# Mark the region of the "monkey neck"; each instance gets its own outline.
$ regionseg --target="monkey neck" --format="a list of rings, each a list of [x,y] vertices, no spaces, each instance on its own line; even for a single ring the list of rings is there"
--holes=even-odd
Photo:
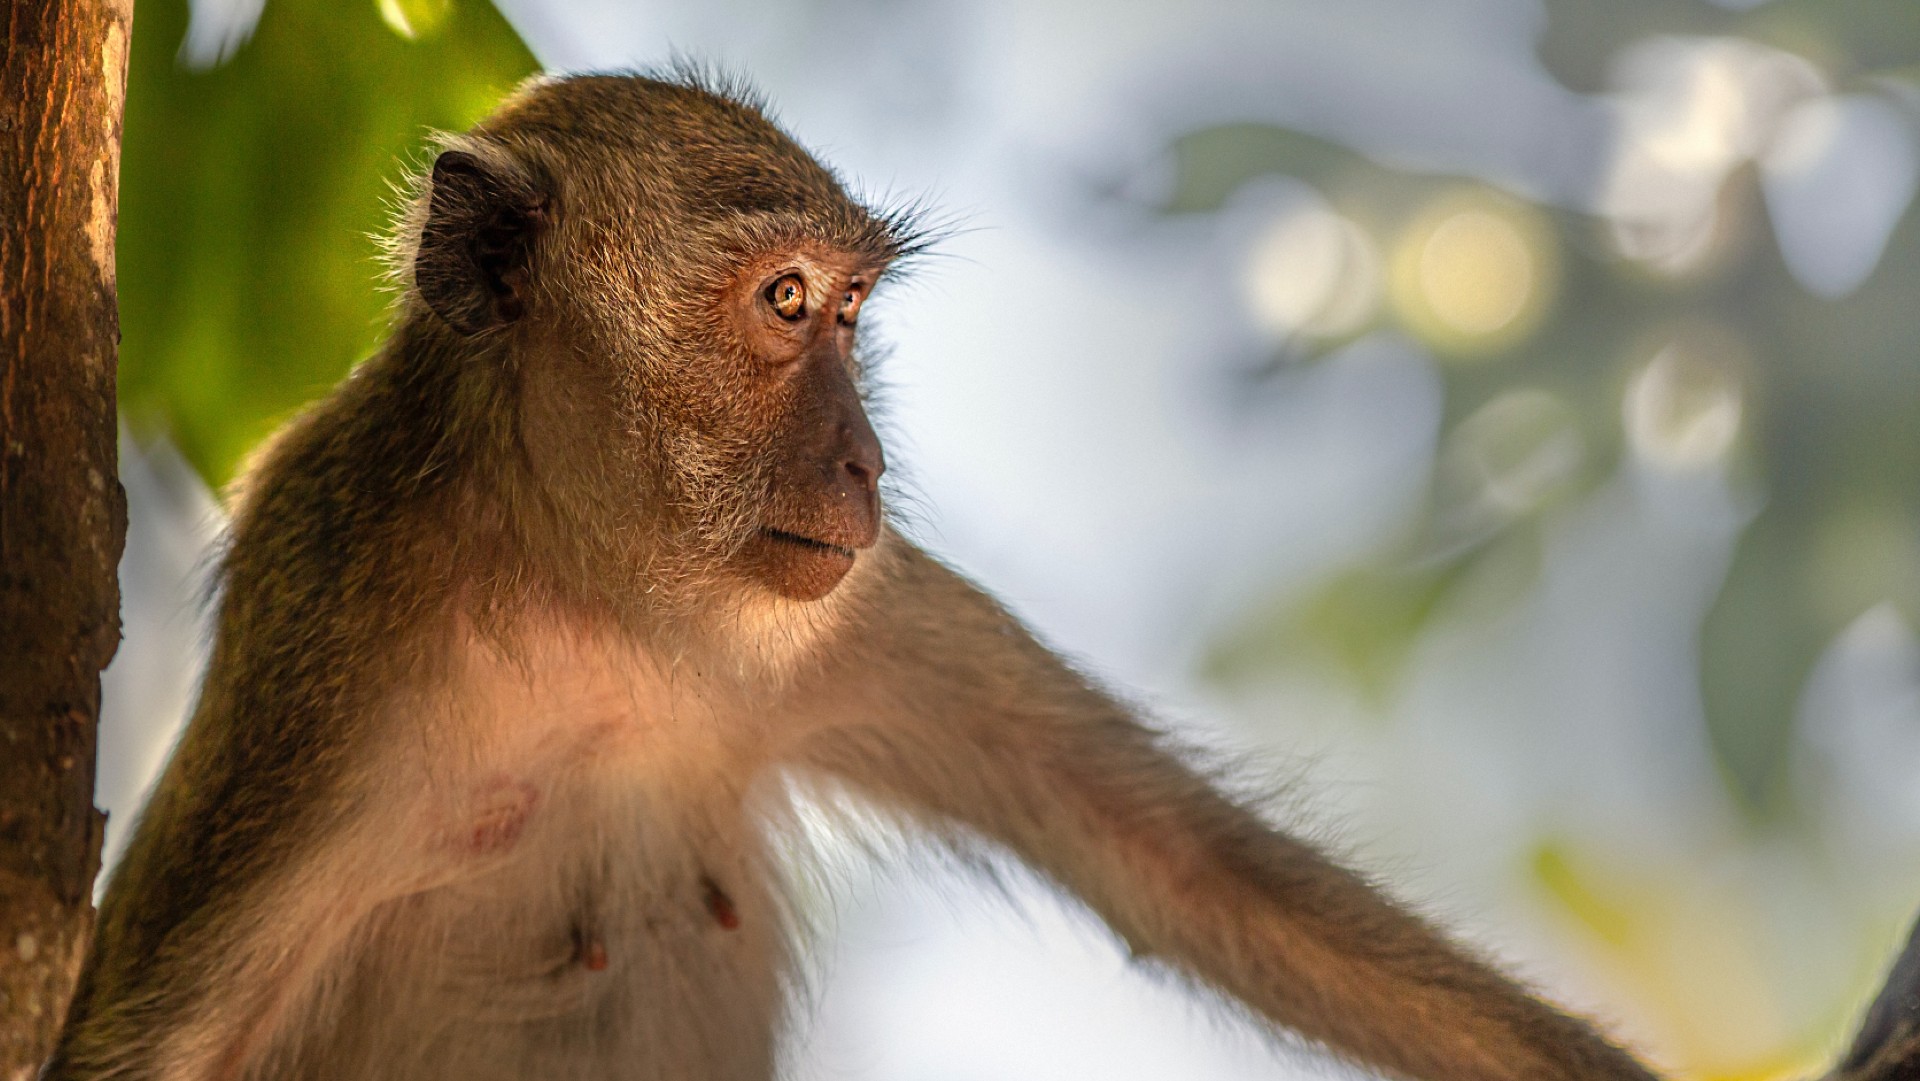
[[[660,657],[712,654],[716,643],[735,643],[742,623],[774,630],[769,601],[748,588],[715,588],[710,569],[697,559],[677,560],[660,552],[664,513],[637,490],[629,507],[608,507],[603,493],[616,485],[606,474],[617,466],[589,456],[593,448],[553,451],[553,442],[579,424],[551,415],[530,397],[528,372],[549,359],[528,355],[538,346],[512,336],[466,339],[425,313],[411,313],[397,326],[386,347],[363,366],[345,393],[361,401],[339,411],[338,421],[359,426],[359,441],[405,441],[405,452],[385,458],[386,476],[360,489],[419,519],[417,531],[434,562],[445,568],[451,606],[476,629],[508,634],[521,620],[556,615],[617,627]],[[727,668],[759,669],[758,659],[727,657]],[[808,623],[818,623],[823,610],[802,613]],[[562,454],[560,468],[542,457]]]

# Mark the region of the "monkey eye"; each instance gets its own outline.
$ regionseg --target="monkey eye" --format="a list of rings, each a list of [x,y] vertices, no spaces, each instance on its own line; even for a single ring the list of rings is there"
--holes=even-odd
[[[866,292],[865,285],[856,283],[844,293],[837,317],[839,322],[846,325],[851,325],[855,323]]]
[[[786,321],[796,322],[806,314],[806,291],[804,281],[796,274],[786,274],[774,281],[766,290],[764,296],[777,315]]]

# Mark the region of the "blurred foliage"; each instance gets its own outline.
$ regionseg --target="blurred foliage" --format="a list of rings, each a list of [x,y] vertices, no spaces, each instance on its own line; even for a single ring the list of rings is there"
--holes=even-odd
[[[1714,215],[1725,227],[1711,255],[1683,273],[1664,273],[1624,254],[1608,219],[1596,211],[1536,205],[1481,178],[1398,170],[1326,139],[1259,123],[1237,123],[1188,132],[1170,144],[1175,182],[1160,211],[1185,215],[1218,212],[1251,182],[1278,175],[1305,183],[1329,212],[1377,243],[1381,300],[1368,318],[1329,332],[1280,335],[1267,372],[1332,353],[1356,338],[1389,328],[1423,341],[1438,357],[1446,389],[1445,434],[1426,510],[1404,536],[1304,598],[1284,596],[1246,613],[1207,660],[1207,675],[1231,683],[1283,665],[1304,646],[1334,661],[1374,701],[1391,694],[1405,658],[1483,566],[1515,566],[1513,538],[1607,477],[1632,453],[1633,410],[1642,408],[1643,433],[1683,458],[1721,441],[1712,465],[1763,498],[1703,632],[1701,678],[1711,740],[1737,794],[1761,821],[1788,812],[1785,757],[1804,680],[1834,636],[1874,603],[1893,602],[1911,623],[1920,617],[1920,327],[1911,299],[1920,293],[1920,213],[1907,204],[1871,276],[1837,299],[1817,295],[1795,279],[1772,229],[1756,156],[1749,154],[1714,182]],[[1550,0],[1541,53],[1548,70],[1575,91],[1602,92],[1621,51],[1660,35],[1744,35],[1812,62],[1832,92],[1867,91],[1896,106],[1914,134],[1913,60],[1920,55],[1920,5],[1860,0],[1782,0],[1745,12],[1674,0]],[[1466,199],[1500,219],[1502,203],[1527,205],[1511,232],[1536,249],[1558,284],[1538,298],[1531,332],[1469,351],[1411,319],[1403,302],[1406,238],[1439,207]],[[1485,448],[1489,411],[1513,413],[1516,398],[1557,403],[1528,420],[1532,437]],[[1702,378],[1692,357],[1706,354],[1734,385],[1731,393]],[[1653,408],[1633,401],[1635,380],[1654,368]],[[1541,427],[1564,415],[1564,433]],[[1592,177],[1598,201],[1608,177]]]
[[[1590,933],[1616,951],[1629,948],[1634,935],[1637,907],[1607,895],[1579,866],[1579,861],[1573,853],[1577,846],[1551,839],[1539,843],[1532,852],[1530,862],[1533,879]]]
[[[1422,629],[1431,625],[1443,603],[1456,611],[1468,606],[1483,612],[1517,600],[1539,567],[1538,531],[1521,527],[1501,537],[1498,543],[1412,557],[1406,548],[1395,548],[1396,558],[1351,568],[1321,585],[1302,602],[1258,608],[1251,617],[1219,638],[1208,653],[1203,674],[1211,680],[1227,684],[1255,680],[1280,657],[1293,656],[1304,643],[1339,666],[1372,705],[1385,705],[1398,685],[1397,677]]]
[[[387,300],[377,286],[378,246],[370,237],[386,230],[393,186],[430,129],[467,127],[536,66],[529,52],[491,4],[469,0],[269,0],[254,34],[226,62],[198,71],[182,57],[189,12],[185,0],[142,0],[135,32],[125,126],[118,260],[122,330],[120,400],[135,424],[161,425],[211,484],[225,483],[249,448],[300,405],[330,386],[378,342]]]
[[[1547,24],[1539,49],[1542,61],[1556,78],[1575,91],[1590,93],[1605,90],[1607,69],[1622,46],[1655,35],[1724,36],[1735,35],[1805,55],[1841,77],[1890,72],[1912,77],[1915,43],[1920,37],[1920,5],[1879,0],[1775,0],[1744,12],[1697,0],[1679,3],[1670,0],[1546,0]]]

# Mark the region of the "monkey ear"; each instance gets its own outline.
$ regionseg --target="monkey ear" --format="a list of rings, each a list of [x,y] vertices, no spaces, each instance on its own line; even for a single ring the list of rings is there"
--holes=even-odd
[[[547,222],[548,197],[526,169],[505,153],[449,149],[440,154],[433,165],[427,211],[413,265],[414,285],[425,304],[461,334],[474,335],[509,324],[523,315],[529,287],[534,241]]]

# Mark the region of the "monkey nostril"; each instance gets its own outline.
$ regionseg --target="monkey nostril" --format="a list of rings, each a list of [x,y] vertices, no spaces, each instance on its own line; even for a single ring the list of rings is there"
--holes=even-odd
[[[879,479],[886,469],[884,455],[877,440],[859,441],[845,456],[844,467],[849,475],[870,490],[876,487]]]
[[[876,489],[878,479],[885,470],[884,457],[877,440],[871,436],[870,430],[855,433],[842,453],[842,467],[847,475],[860,487],[870,491]]]

